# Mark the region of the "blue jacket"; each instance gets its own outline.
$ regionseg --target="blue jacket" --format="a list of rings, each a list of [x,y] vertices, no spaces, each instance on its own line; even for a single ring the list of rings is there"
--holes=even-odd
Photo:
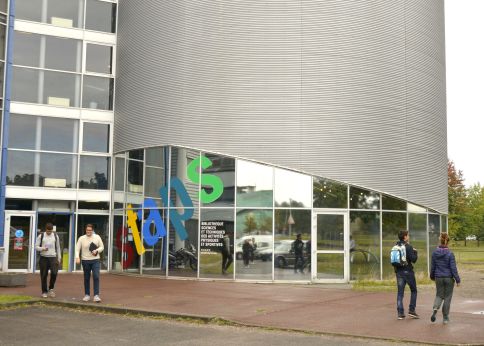
[[[454,278],[457,283],[460,283],[460,278],[457,269],[454,255],[447,246],[440,245],[432,254],[431,266],[430,277],[433,281],[436,278]]]

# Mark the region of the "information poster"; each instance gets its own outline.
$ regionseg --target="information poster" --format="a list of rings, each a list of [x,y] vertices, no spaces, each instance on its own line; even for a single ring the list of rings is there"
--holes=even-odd
[[[209,253],[214,252],[220,252],[222,248],[223,244],[223,238],[226,232],[225,221],[201,221],[200,228],[200,246],[201,252]]]

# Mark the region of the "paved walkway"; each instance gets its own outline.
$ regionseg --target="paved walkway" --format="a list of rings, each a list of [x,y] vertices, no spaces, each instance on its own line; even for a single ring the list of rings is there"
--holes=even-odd
[[[56,290],[57,296],[53,301],[153,312],[159,312],[185,316],[216,317],[246,325],[268,327],[322,333],[328,333],[386,339],[441,344],[484,344],[484,299],[468,299],[455,295],[452,303],[450,324],[443,326],[440,312],[436,324],[429,321],[434,294],[433,289],[419,292],[417,310],[421,316],[420,320],[408,319],[400,321],[396,319],[395,293],[373,293],[351,291],[348,286],[320,285],[273,284],[242,283],[238,282],[178,280],[106,274],[101,275],[101,295],[103,300],[101,304],[83,303],[82,274],[59,274]],[[28,275],[27,287],[7,288],[0,288],[0,294],[17,294],[39,296],[40,282],[38,275]],[[408,304],[409,291],[406,291],[405,303]]]

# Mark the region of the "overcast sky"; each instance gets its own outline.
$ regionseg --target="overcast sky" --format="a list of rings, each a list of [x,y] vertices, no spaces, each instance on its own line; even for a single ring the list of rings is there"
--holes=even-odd
[[[445,0],[446,43],[447,97],[448,141],[448,157],[455,162],[457,168],[463,171],[466,185],[469,186],[478,182],[484,186],[484,0]]]

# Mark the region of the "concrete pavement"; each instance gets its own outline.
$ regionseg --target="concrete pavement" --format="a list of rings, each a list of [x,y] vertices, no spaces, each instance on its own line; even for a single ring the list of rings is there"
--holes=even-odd
[[[420,290],[418,298],[417,311],[422,317],[418,320],[412,319],[396,320],[396,292],[354,292],[346,286],[286,284],[266,284],[225,281],[203,281],[166,279],[108,274],[101,274],[101,296],[103,300],[100,304],[82,302],[83,292],[81,274],[59,274],[56,286],[57,297],[47,301],[65,304],[101,307],[124,311],[187,316],[224,319],[238,324],[245,325],[319,333],[344,335],[437,344],[484,344],[484,299],[467,299],[455,293],[451,309],[451,324],[443,325],[440,312],[436,323],[429,322],[434,294],[433,290]],[[40,296],[40,282],[39,275],[28,275],[26,287],[0,288],[0,294],[16,294]],[[404,304],[408,304],[409,291],[407,290]]]

